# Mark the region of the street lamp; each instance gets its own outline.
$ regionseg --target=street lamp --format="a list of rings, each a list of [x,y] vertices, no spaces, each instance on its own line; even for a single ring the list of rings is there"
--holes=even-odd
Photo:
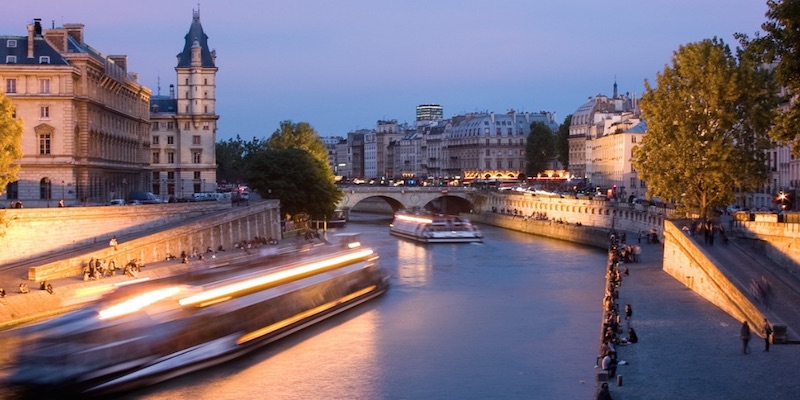
[[[784,191],[780,191],[778,196],[778,200],[780,201],[782,210],[785,210],[786,206],[785,202],[787,198],[787,196],[785,192]]]

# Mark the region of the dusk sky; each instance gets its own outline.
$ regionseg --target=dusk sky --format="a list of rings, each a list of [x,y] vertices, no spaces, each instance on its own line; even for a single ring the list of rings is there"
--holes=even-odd
[[[445,118],[470,112],[555,111],[559,124],[591,96],[611,93],[615,76],[621,93],[643,93],[645,78],[653,83],[680,45],[716,36],[735,47],[734,32],[754,34],[765,20],[766,0],[686,0],[608,1],[584,0],[543,1],[533,0],[428,0],[252,1],[230,0],[200,2],[200,18],[211,48],[217,50],[217,111],[220,116],[217,140],[240,136],[246,140],[269,137],[283,120],[310,123],[321,136],[343,136],[352,130],[374,128],[378,120],[392,119],[413,124],[416,105],[430,103],[443,105]],[[0,34],[25,35],[27,24],[40,17],[46,29],[66,23],[84,23],[86,43],[105,54],[128,54],[128,71],[139,73],[139,81],[156,93],[168,94],[170,84],[175,84],[176,55],[182,50],[197,2],[184,0],[90,1],[41,0],[6,3],[0,16]]]

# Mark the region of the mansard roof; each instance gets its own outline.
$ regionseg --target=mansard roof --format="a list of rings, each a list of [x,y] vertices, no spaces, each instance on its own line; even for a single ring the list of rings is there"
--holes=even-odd
[[[49,57],[49,65],[69,65],[69,63],[51,46],[43,38],[39,37],[34,38],[34,57],[28,58],[28,36],[10,36],[4,35],[0,37],[0,64],[6,64],[9,56],[16,56],[16,60],[15,64],[32,65],[36,65],[40,64],[40,57],[44,56]],[[16,47],[9,47],[9,41],[16,41]]]
[[[185,45],[183,51],[178,56],[178,63],[177,67],[190,67],[191,64],[192,47],[196,41],[201,46],[201,67],[215,67],[213,58],[207,43],[208,37],[204,32],[200,21],[199,10],[193,12],[193,19],[189,31],[185,37]]]
[[[169,96],[158,95],[150,97],[150,108],[151,114],[173,114],[173,115],[177,113],[177,99]]]

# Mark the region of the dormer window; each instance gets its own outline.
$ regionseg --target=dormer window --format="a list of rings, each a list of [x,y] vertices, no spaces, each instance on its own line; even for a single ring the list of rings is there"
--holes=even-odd
[[[50,64],[50,57],[48,56],[40,56],[39,61],[40,64]]]
[[[6,58],[6,63],[9,64],[14,64],[18,61],[17,60],[16,56],[12,55],[7,55]]]
[[[16,48],[17,46],[17,40],[15,39],[11,39],[7,40],[7,47],[10,48]]]

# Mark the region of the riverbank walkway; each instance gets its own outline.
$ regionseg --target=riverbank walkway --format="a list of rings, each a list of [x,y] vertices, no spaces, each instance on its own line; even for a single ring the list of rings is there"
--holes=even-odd
[[[671,399],[675,398],[698,399],[720,399],[795,398],[800,391],[800,379],[796,373],[800,368],[800,346],[793,344],[772,345],[769,352],[764,352],[764,340],[754,332],[749,344],[750,354],[743,354],[739,334],[741,323],[706,300],[663,271],[663,251],[661,245],[642,244],[642,262],[629,264],[630,276],[624,276],[619,291],[620,296],[618,303],[621,311],[627,303],[633,308],[632,322],[639,339],[638,343],[617,347],[618,360],[627,362],[617,367],[617,375],[622,377],[620,387],[616,377],[609,380],[610,394],[616,400]],[[764,256],[752,252],[746,241],[734,239],[726,246],[719,240],[712,246],[705,245],[700,235],[700,243],[717,261],[718,266],[730,272],[729,278],[739,280],[770,273],[774,293],[771,311],[782,313],[780,317],[792,329],[796,329],[789,317],[794,307],[800,306],[800,294],[786,289],[799,282],[791,274],[775,265]]]

